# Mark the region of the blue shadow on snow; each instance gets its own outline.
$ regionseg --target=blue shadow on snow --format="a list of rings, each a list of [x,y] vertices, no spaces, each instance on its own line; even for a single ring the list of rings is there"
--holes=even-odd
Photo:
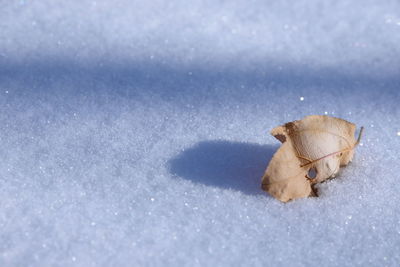
[[[169,161],[170,172],[180,177],[194,182],[216,187],[227,189],[237,190],[249,195],[264,194],[260,186],[261,182],[261,178],[267,165],[279,146],[263,145],[249,143],[222,141],[202,141],[190,148],[185,150],[174,158]]]

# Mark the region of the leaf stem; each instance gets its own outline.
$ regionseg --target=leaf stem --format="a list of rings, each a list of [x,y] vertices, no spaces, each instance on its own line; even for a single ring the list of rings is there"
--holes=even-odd
[[[353,147],[353,148],[359,144],[361,139],[364,128],[363,125],[360,129],[359,135],[357,140]]]

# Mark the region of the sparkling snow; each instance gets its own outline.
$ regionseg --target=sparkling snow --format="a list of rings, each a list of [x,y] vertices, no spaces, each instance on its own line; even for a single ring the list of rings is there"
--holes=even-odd
[[[264,1],[256,0],[220,1],[216,0],[94,1],[35,1],[3,1],[0,13],[0,266],[398,266],[400,259],[400,156],[400,2],[393,0]],[[279,142],[268,134],[274,126],[312,114],[325,114],[343,118],[365,127],[364,135],[353,162],[335,179],[319,186],[320,197],[298,200],[284,205],[260,190],[260,179]]]

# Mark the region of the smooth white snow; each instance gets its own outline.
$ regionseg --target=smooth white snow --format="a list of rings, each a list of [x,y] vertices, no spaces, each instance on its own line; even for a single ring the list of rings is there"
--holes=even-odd
[[[400,149],[400,3],[396,1],[258,1],[164,1],[52,1],[48,0],[34,1],[3,1],[0,15],[0,266],[397,266],[400,261],[399,153]],[[280,143],[267,133],[275,126],[311,114],[325,114],[343,118],[366,128],[353,162],[341,171],[339,177],[319,186],[320,197],[298,200],[284,205],[260,190],[260,180],[266,165]]]

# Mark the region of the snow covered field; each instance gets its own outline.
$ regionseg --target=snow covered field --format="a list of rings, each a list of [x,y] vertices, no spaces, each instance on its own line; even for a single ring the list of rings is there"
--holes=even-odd
[[[393,0],[264,1],[256,0],[221,1],[183,1],[151,0],[80,1],[21,0],[0,2],[0,266],[398,266],[400,259],[400,156],[400,2]],[[357,148],[354,161],[340,172],[339,177],[319,186],[320,197],[298,200],[284,205],[260,190],[260,180],[266,166],[280,143],[268,134],[272,127],[311,114],[326,114],[343,118],[365,128],[362,145]]]

